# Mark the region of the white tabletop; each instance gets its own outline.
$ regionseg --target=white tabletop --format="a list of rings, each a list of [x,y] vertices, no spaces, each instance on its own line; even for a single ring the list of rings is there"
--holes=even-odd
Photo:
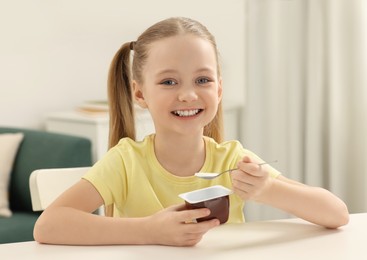
[[[40,260],[74,259],[158,259],[220,259],[224,260],[235,259],[250,259],[254,260],[263,259],[294,259],[298,260],[305,259],[309,260],[314,259],[367,259],[366,247],[367,229],[367,213],[351,215],[350,223],[346,226],[336,230],[326,229],[309,223],[299,219],[291,219],[270,221],[250,222],[243,224],[225,224],[213,229],[206,234],[201,242],[194,247],[144,246],[66,246],[44,245],[33,242],[13,243],[0,245],[0,259],[36,259]]]

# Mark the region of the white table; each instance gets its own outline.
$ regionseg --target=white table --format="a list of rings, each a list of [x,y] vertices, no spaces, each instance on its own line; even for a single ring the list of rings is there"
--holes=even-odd
[[[193,247],[145,246],[67,246],[43,245],[36,242],[29,242],[5,244],[0,245],[0,259],[45,259],[49,260],[66,259],[152,259],[172,259],[176,260],[183,259],[219,259],[223,260],[236,259],[249,259],[253,260],[266,259],[282,259],[303,260],[323,259],[342,260],[367,259],[366,245],[367,231],[367,213],[361,214],[352,214],[350,223],[346,226],[336,230],[330,230],[309,223],[299,219],[293,219],[269,221],[253,222],[242,224],[226,224],[218,227],[208,232],[200,243]]]

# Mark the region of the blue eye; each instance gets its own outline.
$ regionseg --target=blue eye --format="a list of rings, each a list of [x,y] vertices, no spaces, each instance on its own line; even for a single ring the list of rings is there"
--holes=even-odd
[[[205,84],[211,81],[207,78],[200,78],[196,80],[196,83],[199,84]]]
[[[159,84],[171,86],[173,85],[176,85],[178,83],[173,80],[165,80],[163,81]]]

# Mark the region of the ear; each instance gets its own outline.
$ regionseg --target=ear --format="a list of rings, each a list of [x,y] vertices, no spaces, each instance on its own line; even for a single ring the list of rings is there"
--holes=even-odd
[[[133,97],[138,105],[142,108],[147,108],[147,105],[145,101],[141,85],[139,84],[134,80],[132,83],[133,89]]]
[[[223,97],[222,93],[222,89],[223,91],[222,86],[222,78],[220,78],[218,84],[218,100],[221,101],[222,99],[222,95]]]

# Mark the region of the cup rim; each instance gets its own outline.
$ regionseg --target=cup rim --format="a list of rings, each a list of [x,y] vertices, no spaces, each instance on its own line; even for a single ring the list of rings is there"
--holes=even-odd
[[[208,187],[200,189],[199,189],[184,193],[179,194],[178,196],[189,203],[194,204],[192,203],[197,203],[214,199],[227,196],[233,193],[233,191],[221,185],[216,185]],[[219,189],[220,191],[219,193],[215,194],[211,194],[211,196],[203,198],[197,199],[199,198],[194,199],[193,196],[194,198],[197,194],[202,192],[206,190],[210,190],[211,189]]]

